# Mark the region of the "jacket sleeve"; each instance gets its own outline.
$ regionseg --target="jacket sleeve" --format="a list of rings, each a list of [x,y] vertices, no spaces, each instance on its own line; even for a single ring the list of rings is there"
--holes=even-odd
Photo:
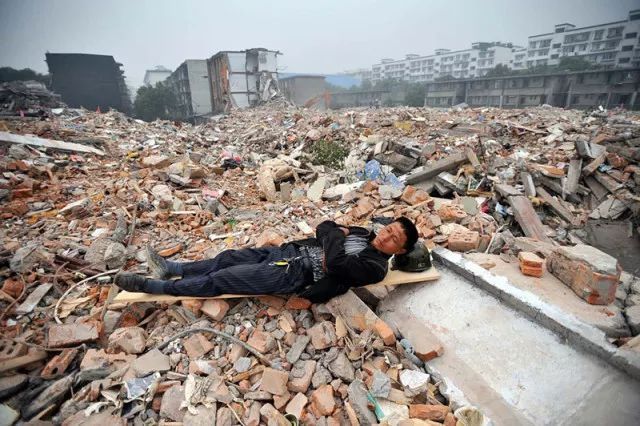
[[[346,293],[350,287],[345,281],[338,280],[334,280],[328,277],[325,278],[310,286],[298,295],[314,303],[324,303],[336,296]]]
[[[316,228],[316,237],[318,240],[322,242],[322,241],[327,235],[331,230],[339,228],[338,227],[338,226],[335,222],[327,220],[319,224]]]
[[[376,283],[384,279],[387,272],[388,266],[387,261],[383,262],[357,255],[346,255],[344,244],[345,246],[346,237],[344,233],[339,227],[330,230],[322,241],[323,248],[328,275],[337,277],[341,280],[345,280],[349,286],[357,286]]]

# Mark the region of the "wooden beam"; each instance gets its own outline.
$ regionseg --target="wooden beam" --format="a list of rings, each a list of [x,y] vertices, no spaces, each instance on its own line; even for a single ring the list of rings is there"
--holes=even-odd
[[[103,151],[89,146],[73,143],[55,140],[41,138],[31,135],[24,135],[14,134],[7,132],[0,132],[0,141],[10,143],[27,145],[38,146],[52,149],[76,152],[90,153],[102,156],[105,155]]]
[[[551,243],[551,240],[547,237],[542,224],[529,199],[525,196],[519,195],[521,196],[512,196],[508,197],[509,203],[513,209],[515,218],[526,236],[537,239],[541,241]]]
[[[436,177],[439,174],[444,171],[448,171],[455,168],[468,161],[467,156],[465,152],[458,152],[437,161],[430,165],[425,165],[420,168],[415,170],[407,176],[406,183],[408,184],[412,184]]]
[[[573,226],[578,226],[578,218],[574,216],[571,212],[562,205],[559,200],[549,194],[545,189],[541,187],[537,187],[537,192],[539,197],[557,214],[563,219],[568,222]]]

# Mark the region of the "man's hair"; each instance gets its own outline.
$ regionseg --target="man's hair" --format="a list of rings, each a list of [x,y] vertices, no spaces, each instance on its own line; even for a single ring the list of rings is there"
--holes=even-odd
[[[408,251],[412,250],[419,237],[418,231],[414,223],[406,217],[402,216],[397,218],[393,221],[400,223],[404,231],[406,237],[406,241],[403,248]]]

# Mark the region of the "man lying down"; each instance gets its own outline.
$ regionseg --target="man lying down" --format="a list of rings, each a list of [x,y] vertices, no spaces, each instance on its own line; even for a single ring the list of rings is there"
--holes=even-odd
[[[418,239],[418,232],[412,221],[405,217],[399,217],[376,233],[360,227],[343,227],[331,221],[326,221],[317,226],[315,237],[286,243],[278,247],[251,248],[224,251],[212,259],[185,263],[168,261],[147,246],[147,259],[152,278],[130,273],[122,272],[115,276],[115,283],[125,291],[182,296],[209,297],[225,294],[265,295],[270,294],[296,294],[315,303],[322,303],[355,287],[373,284],[383,280],[388,271],[388,262],[391,256],[399,257],[412,250]]]

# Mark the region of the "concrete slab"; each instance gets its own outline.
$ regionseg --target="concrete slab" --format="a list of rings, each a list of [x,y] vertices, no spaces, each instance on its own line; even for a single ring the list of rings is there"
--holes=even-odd
[[[436,369],[462,391],[470,402],[482,408],[497,425],[531,424],[542,425],[600,425],[604,424],[635,425],[640,417],[640,383],[594,355],[580,351],[570,346],[556,334],[532,321],[523,314],[508,307],[504,303],[478,288],[464,278],[442,266],[440,281],[426,285],[410,285],[399,288],[379,305],[379,315],[387,321],[386,311],[400,310],[427,324],[444,345],[444,355],[429,362],[429,366]]]
[[[546,270],[546,266],[543,265],[543,278],[537,278],[523,275],[516,260],[510,264],[497,255],[478,253],[470,253],[463,256],[478,264],[489,261],[496,265],[488,270],[493,274],[506,277],[510,283],[522,290],[532,292],[546,302],[555,306],[585,322],[598,328],[611,337],[630,336],[626,322],[620,309],[614,304],[608,306],[590,305],[580,298],[567,286]]]

